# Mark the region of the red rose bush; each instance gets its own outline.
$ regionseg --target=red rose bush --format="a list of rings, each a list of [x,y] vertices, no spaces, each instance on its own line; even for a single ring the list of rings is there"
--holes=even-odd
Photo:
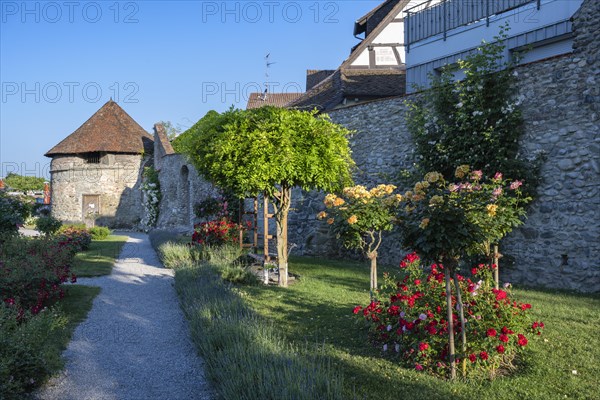
[[[360,315],[367,323],[371,340],[389,356],[397,358],[404,364],[419,371],[426,371],[442,375],[446,375],[449,367],[448,346],[448,325],[446,307],[446,293],[444,281],[444,267],[436,263],[425,269],[421,265],[421,260],[415,252],[407,255],[400,264],[401,276],[397,278],[389,273],[384,276],[384,283],[377,293],[377,299],[365,307],[356,306],[353,313]],[[483,264],[471,270],[472,277],[457,276],[463,297],[462,305],[452,296],[453,319],[455,335],[459,336],[464,328],[468,340],[465,352],[458,350],[456,364],[461,365],[466,376],[486,374],[492,377],[499,372],[512,368],[514,359],[524,351],[530,339],[539,335],[544,327],[543,322],[532,321],[529,312],[531,305],[515,301],[510,292],[510,284],[498,290],[494,288],[493,267]],[[461,325],[458,310],[464,306],[465,326]]]

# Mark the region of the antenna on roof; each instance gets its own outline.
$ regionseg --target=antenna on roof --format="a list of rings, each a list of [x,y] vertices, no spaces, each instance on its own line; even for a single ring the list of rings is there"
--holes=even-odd
[[[270,75],[269,70],[271,65],[275,64],[277,62],[271,62],[270,59],[270,53],[268,53],[265,57],[265,77],[266,81],[265,82],[265,89],[263,95],[261,96],[261,100],[264,101],[268,98],[269,90],[269,81]]]

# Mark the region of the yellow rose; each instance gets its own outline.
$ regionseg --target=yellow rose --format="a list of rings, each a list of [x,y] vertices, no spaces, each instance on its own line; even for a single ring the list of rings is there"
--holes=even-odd
[[[440,174],[437,172],[430,172],[425,175],[425,180],[429,182],[430,183],[434,183],[441,179],[441,174]]]
[[[359,219],[355,216],[357,215],[353,215],[349,217],[347,221],[349,225],[355,224],[358,220]]]
[[[329,218],[327,221],[328,224],[331,225],[334,223],[334,218]]]
[[[344,204],[346,202],[341,198],[339,197],[335,199],[333,203],[334,206],[338,207]]]
[[[338,197],[334,194],[327,194],[324,200],[324,204],[325,204],[327,208],[329,208],[333,207],[334,203],[337,198]]]
[[[457,167],[455,172],[455,176],[460,179],[464,178],[468,173],[470,170],[470,166],[468,165],[462,165],[458,167]]]
[[[317,219],[321,220],[327,217],[327,213],[325,211],[321,211],[319,214],[318,212]]]
[[[494,204],[490,204],[486,206],[487,212],[487,213],[490,217],[494,217],[496,214],[498,206]]]
[[[441,205],[445,202],[444,201],[442,197],[443,196],[435,195],[430,199],[429,205],[432,207],[439,206],[437,205]]]
[[[424,218],[421,222],[419,226],[420,229],[425,229],[428,225],[430,221],[430,219],[428,218]]]

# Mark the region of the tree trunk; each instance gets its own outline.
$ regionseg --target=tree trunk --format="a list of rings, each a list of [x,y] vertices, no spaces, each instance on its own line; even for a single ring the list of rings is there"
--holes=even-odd
[[[370,259],[370,293],[371,301],[374,297],[374,295],[378,287],[377,274],[377,252],[375,251],[368,254],[368,258]]]
[[[462,352],[462,373],[463,377],[466,377],[466,368],[467,364],[466,355],[467,348],[466,325],[462,299],[461,292],[458,279],[455,271],[453,275],[454,282],[457,295],[457,304],[459,304],[459,315],[461,323],[461,330]]]
[[[446,291],[447,311],[448,325],[448,354],[450,369],[450,379],[453,380],[456,378],[455,353],[454,333],[452,305],[452,298],[451,281],[450,283],[451,276],[450,265],[444,264],[445,277]]]
[[[288,216],[291,203],[291,188],[282,187],[281,190],[280,197],[278,198],[279,202],[275,215],[277,230],[277,250],[279,274],[279,286],[284,287],[288,287]]]
[[[493,248],[493,255],[492,264],[496,264],[496,268],[493,270],[495,285],[495,289],[498,290],[499,288],[499,260],[498,245],[494,245]]]

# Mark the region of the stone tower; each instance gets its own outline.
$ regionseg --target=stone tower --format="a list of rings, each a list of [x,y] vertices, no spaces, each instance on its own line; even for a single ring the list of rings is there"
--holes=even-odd
[[[89,225],[95,224],[104,226],[129,228],[138,224],[144,212],[142,208],[141,177],[144,165],[152,158],[147,156],[153,149],[153,138],[116,103],[111,100],[104,105],[80,127],[45,154],[51,160],[52,215],[65,222],[83,222]]]

